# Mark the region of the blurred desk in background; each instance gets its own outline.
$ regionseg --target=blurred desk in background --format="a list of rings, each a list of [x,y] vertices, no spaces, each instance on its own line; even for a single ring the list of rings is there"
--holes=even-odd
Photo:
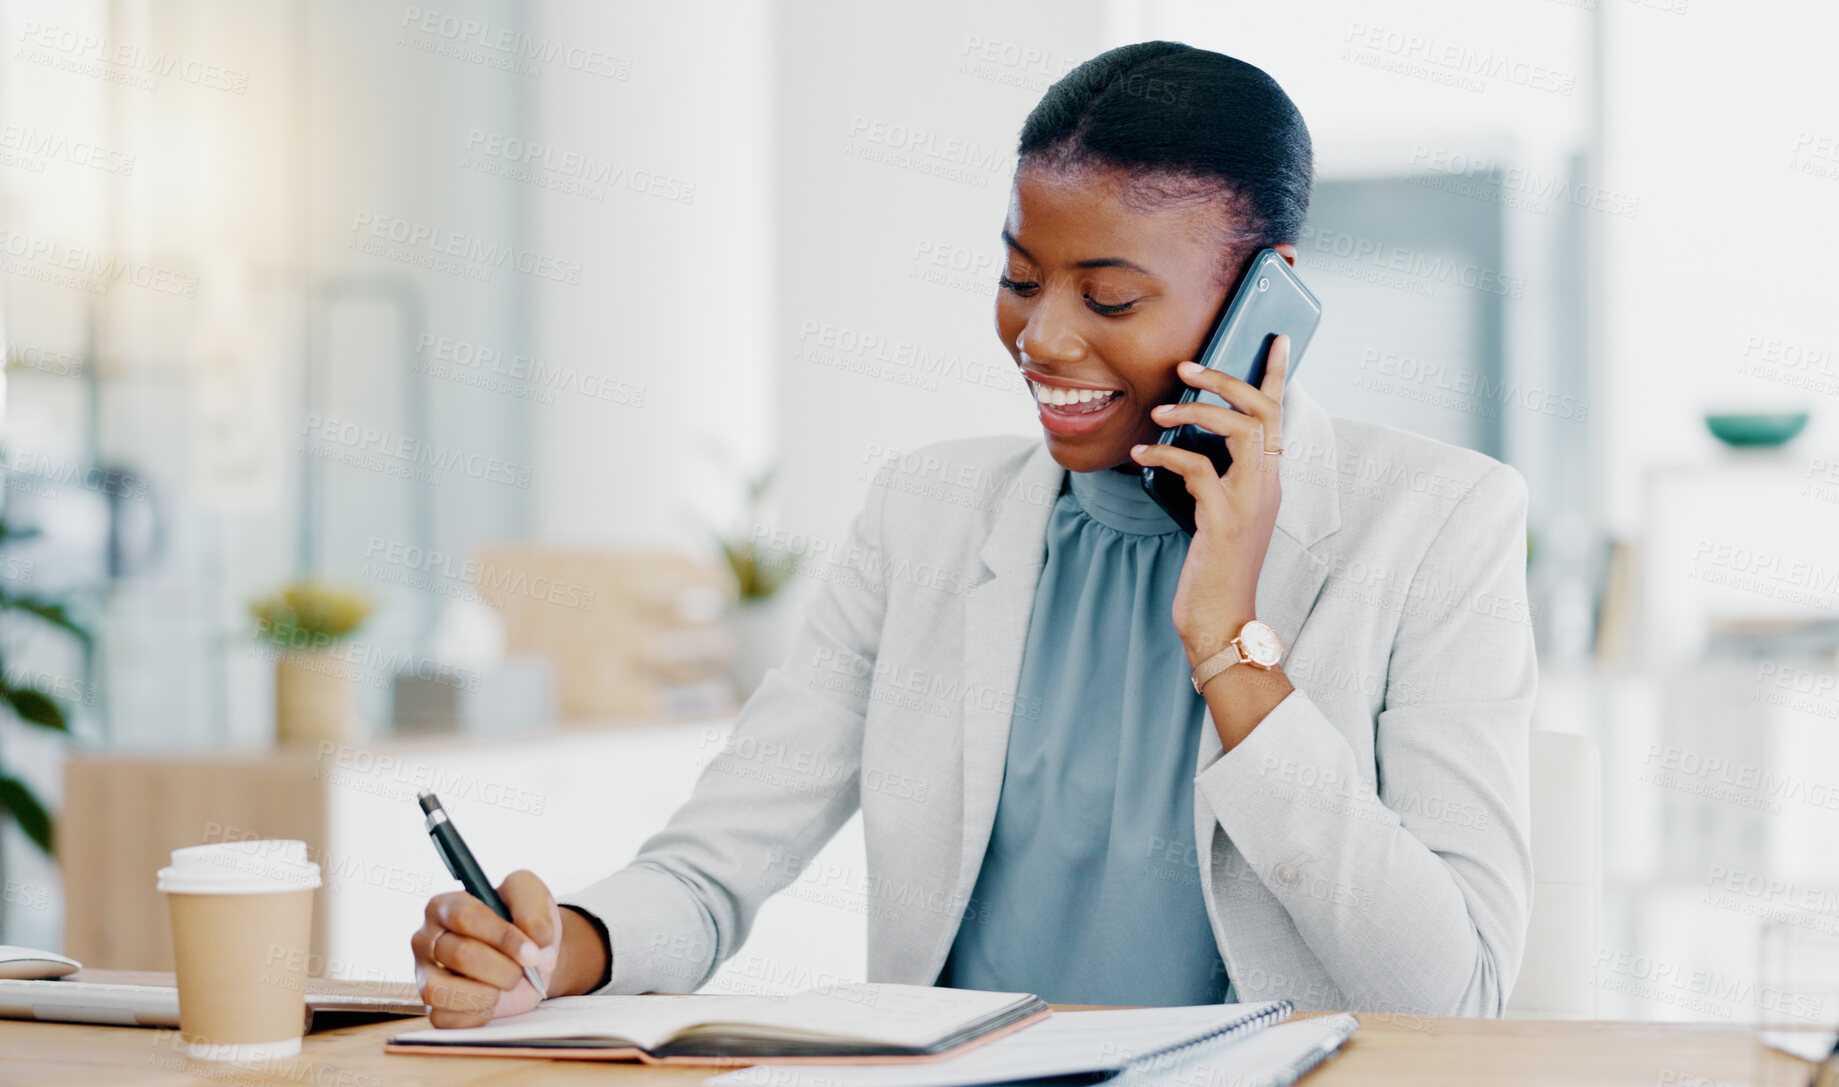
[[[65,952],[91,968],[170,971],[173,967],[165,901],[155,888],[155,874],[176,847],[236,839],[299,838],[321,866],[323,883],[315,902],[314,975],[361,980],[403,980],[413,977],[407,944],[431,895],[456,888],[427,839],[415,797],[422,788],[436,792],[495,882],[516,868],[530,868],[560,894],[574,890],[621,868],[688,795],[704,764],[719,751],[734,720],[730,718],[583,728],[504,738],[447,737],[252,751],[99,754],[74,756],[67,764],[59,849],[65,878]],[[827,886],[820,895],[802,879],[764,908],[748,943],[708,988],[758,991],[763,962],[788,984],[821,970],[838,979],[861,978],[865,969],[865,915]],[[862,875],[860,821],[853,821],[814,861],[811,871]]]

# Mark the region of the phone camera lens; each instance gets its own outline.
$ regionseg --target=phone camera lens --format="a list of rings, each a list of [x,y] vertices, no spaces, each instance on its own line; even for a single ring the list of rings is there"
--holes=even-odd
[[[1257,283],[1257,289],[1261,292],[1268,290],[1269,284],[1268,277],[1261,277]]]

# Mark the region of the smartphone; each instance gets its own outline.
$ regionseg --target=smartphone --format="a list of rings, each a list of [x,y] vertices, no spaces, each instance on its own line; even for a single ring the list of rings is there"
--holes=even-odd
[[[1321,304],[1275,249],[1266,248],[1256,253],[1216,320],[1198,364],[1236,376],[1255,386],[1262,385],[1270,345],[1278,335],[1287,335],[1290,340],[1286,381],[1293,376],[1321,318]],[[1190,536],[1195,532],[1194,501],[1179,473],[1159,466],[1147,466],[1141,472],[1142,487]],[[1232,462],[1223,437],[1190,423],[1164,429],[1157,442],[1206,454],[1222,475]],[[1178,403],[1198,401],[1231,408],[1216,393],[1188,386]]]

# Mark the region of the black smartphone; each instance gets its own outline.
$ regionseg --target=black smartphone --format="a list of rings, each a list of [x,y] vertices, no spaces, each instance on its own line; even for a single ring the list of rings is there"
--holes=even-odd
[[[1290,340],[1286,381],[1293,375],[1321,318],[1321,305],[1276,249],[1265,248],[1253,257],[1215,322],[1197,363],[1235,376],[1255,386],[1262,385],[1270,345],[1278,335],[1287,335]],[[1147,466],[1141,472],[1142,487],[1190,535],[1195,533],[1194,502],[1180,474],[1159,466]],[[1164,429],[1157,442],[1206,454],[1222,475],[1232,462],[1223,437],[1195,425],[1187,424]],[[1178,403],[1198,401],[1231,408],[1216,393],[1188,386]]]

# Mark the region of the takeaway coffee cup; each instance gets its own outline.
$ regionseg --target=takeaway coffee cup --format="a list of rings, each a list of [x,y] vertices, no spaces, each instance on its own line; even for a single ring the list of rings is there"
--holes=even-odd
[[[321,884],[318,865],[309,860],[304,841],[257,839],[174,849],[171,865],[158,871],[158,889],[168,895],[180,1008],[180,1030],[189,1056],[201,1060],[264,1060],[298,1055],[306,1021],[305,982],[310,940],[313,890]]]

